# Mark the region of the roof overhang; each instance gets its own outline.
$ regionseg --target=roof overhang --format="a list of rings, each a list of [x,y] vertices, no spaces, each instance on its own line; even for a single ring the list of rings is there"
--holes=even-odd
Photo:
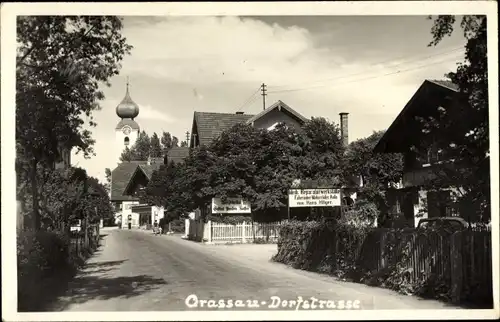
[[[419,140],[421,128],[416,119],[418,117],[426,117],[437,114],[439,106],[447,105],[450,108],[450,104],[457,96],[458,91],[452,88],[427,80],[425,80],[417,90],[384,134],[375,147],[373,151],[377,153],[402,153],[408,151],[412,143]]]
[[[295,119],[301,124],[303,124],[309,120],[303,116],[299,113],[294,110],[289,106],[280,100],[279,101],[275,103],[258,114],[246,121],[247,124],[254,124],[254,122],[260,119],[272,111],[277,109],[278,111],[287,113]]]
[[[150,179],[147,173],[142,169],[140,165],[138,165],[135,170],[125,188],[123,193],[126,195],[128,195],[130,191],[130,190],[133,186],[133,181],[134,183],[135,178],[138,174],[139,173],[143,173],[143,174],[149,182]]]

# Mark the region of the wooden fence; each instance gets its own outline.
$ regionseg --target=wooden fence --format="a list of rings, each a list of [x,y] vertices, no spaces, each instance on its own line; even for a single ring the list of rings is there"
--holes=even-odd
[[[439,279],[451,292],[453,302],[461,302],[466,297],[480,297],[487,301],[492,295],[492,263],[491,232],[485,231],[471,231],[457,232],[452,234],[435,231],[419,231],[411,229],[396,232],[385,229],[377,229],[360,242],[358,250],[355,256],[358,267],[362,267],[367,272],[375,273],[387,268],[392,264],[398,266],[399,271],[405,272],[402,283],[413,284],[425,284]]]
[[[204,241],[208,243],[245,243],[252,242],[256,240],[273,243],[277,241],[280,223],[253,223],[244,222],[237,224],[229,224],[209,221],[206,223],[196,220],[189,220],[189,228],[185,228],[188,233],[188,238],[197,241]]]
[[[98,247],[99,243],[100,235],[100,229],[99,224],[93,224],[88,227],[87,235],[86,237],[84,231],[79,232],[71,236],[71,242],[69,250],[71,254],[78,256],[82,256],[86,253],[88,253],[94,250]]]

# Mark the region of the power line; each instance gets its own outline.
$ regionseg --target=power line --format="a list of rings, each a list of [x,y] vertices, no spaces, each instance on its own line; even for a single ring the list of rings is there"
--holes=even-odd
[[[256,100],[254,99],[259,97],[257,96],[256,98],[255,95],[261,90],[261,86],[259,86],[244,102],[241,106],[237,111],[239,112],[240,111],[250,103],[252,103]]]
[[[408,63],[425,61],[431,58],[452,53],[462,49],[463,51],[463,47],[458,47],[448,51],[422,57],[419,57],[419,59],[412,59],[410,60],[406,59],[406,61],[390,66],[388,68],[392,68],[408,64]],[[366,70],[358,73],[350,74],[338,77],[320,80],[303,83],[301,84],[310,84],[328,82],[333,80],[337,80],[351,77],[366,74]],[[390,62],[395,60],[399,60],[401,57],[399,58],[393,58],[389,60],[381,61],[372,65],[378,65]],[[294,86],[292,83],[287,85],[283,85],[269,86],[271,89]],[[271,90],[269,93],[279,91],[283,91],[278,89],[276,90]],[[295,86],[301,85],[300,83],[296,83]],[[282,90],[287,90],[286,88]]]
[[[302,88],[294,89],[283,90],[271,91],[268,93],[279,93],[299,91],[317,88],[333,86],[334,85],[341,85],[358,82],[366,80],[379,78],[383,77],[397,74],[405,72],[412,71],[424,68],[430,66],[440,64],[448,61],[447,59],[419,66],[412,68],[405,69],[380,75],[377,75],[369,77],[358,79],[351,81],[334,84],[330,84],[314,86]]]

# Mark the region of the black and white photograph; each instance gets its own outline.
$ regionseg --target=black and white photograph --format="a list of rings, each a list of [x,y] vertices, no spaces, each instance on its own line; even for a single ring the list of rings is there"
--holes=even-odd
[[[2,314],[4,321],[175,320],[331,320],[499,318],[498,47],[497,3],[490,1],[357,2],[119,3],[1,4],[2,61]]]

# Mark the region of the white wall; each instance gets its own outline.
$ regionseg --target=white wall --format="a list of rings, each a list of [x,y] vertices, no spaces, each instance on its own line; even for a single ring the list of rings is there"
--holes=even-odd
[[[152,226],[154,224],[155,220],[159,223],[160,219],[164,217],[164,208],[162,207],[155,206],[151,206],[151,222]]]
[[[129,144],[128,146],[129,148],[136,142],[139,135],[139,130],[136,130],[132,129],[131,133],[127,135],[125,135],[122,131],[122,129],[116,129],[115,134],[115,152],[116,164],[120,163],[119,159],[126,146],[124,142],[125,137],[129,137]]]
[[[128,218],[130,214],[131,215],[131,219],[132,227],[135,228],[139,227],[139,214],[137,213],[133,213],[131,209],[133,205],[136,205],[140,203],[137,201],[125,201],[123,202],[122,203],[122,208],[121,212],[122,216],[122,228],[128,228],[128,224],[129,222]]]

